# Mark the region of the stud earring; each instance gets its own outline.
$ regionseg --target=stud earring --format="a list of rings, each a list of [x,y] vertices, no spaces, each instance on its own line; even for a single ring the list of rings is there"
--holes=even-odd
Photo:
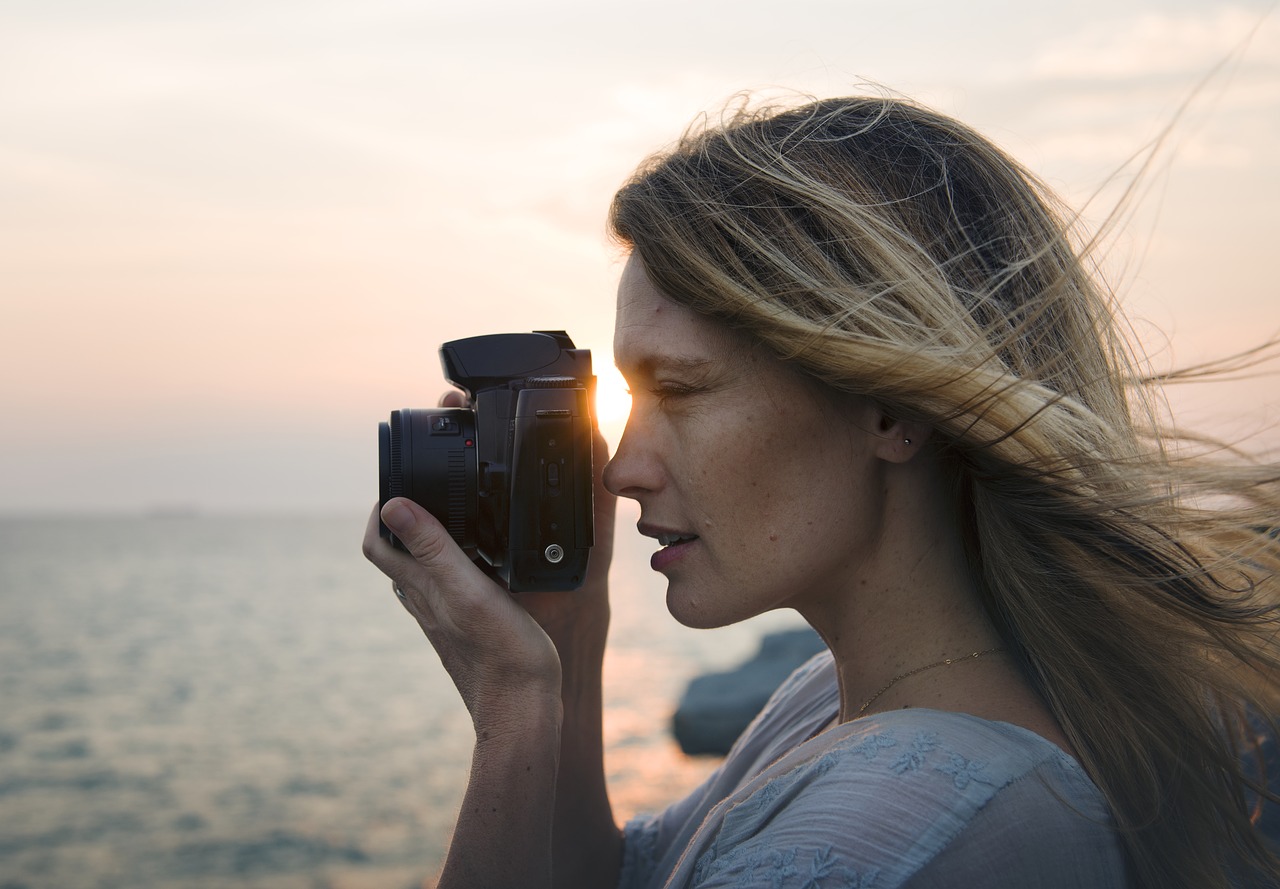
[[[911,444],[911,439],[909,438],[904,438],[904,442],[907,446]]]

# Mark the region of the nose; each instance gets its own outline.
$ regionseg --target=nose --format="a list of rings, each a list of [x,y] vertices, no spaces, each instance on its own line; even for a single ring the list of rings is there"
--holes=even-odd
[[[607,490],[617,496],[638,499],[646,494],[659,490],[662,485],[663,472],[655,450],[644,438],[629,419],[614,454],[603,470],[603,484]]]

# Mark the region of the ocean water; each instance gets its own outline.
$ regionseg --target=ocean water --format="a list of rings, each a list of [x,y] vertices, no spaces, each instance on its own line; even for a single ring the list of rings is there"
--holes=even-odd
[[[358,552],[365,515],[329,517],[188,517],[0,518],[0,889],[107,887],[279,887],[412,887],[428,885],[440,866],[463,789],[473,738],[466,712],[429,646],[379,573]],[[700,672],[728,667],[753,653],[763,632],[798,624],[792,614],[771,615],[723,631],[693,631],[676,625],[663,606],[664,581],[646,565],[653,544],[636,536],[624,512],[612,580],[614,619],[606,668],[606,765],[618,818],[661,807],[695,786],[717,761],[683,756],[670,738],[669,719],[685,683]]]

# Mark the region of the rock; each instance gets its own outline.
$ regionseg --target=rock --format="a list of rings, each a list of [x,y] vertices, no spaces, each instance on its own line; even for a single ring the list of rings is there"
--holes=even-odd
[[[673,719],[673,733],[683,752],[690,755],[701,754],[724,755],[744,729],[762,708],[772,693],[793,670],[825,647],[815,631],[805,628],[766,634],[756,655],[730,672],[707,674],[693,679],[686,688]]]

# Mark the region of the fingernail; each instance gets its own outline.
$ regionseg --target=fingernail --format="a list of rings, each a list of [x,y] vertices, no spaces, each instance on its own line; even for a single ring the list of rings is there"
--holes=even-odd
[[[402,503],[393,501],[382,509],[381,518],[385,525],[394,532],[402,532],[411,528],[414,523],[413,513]]]

